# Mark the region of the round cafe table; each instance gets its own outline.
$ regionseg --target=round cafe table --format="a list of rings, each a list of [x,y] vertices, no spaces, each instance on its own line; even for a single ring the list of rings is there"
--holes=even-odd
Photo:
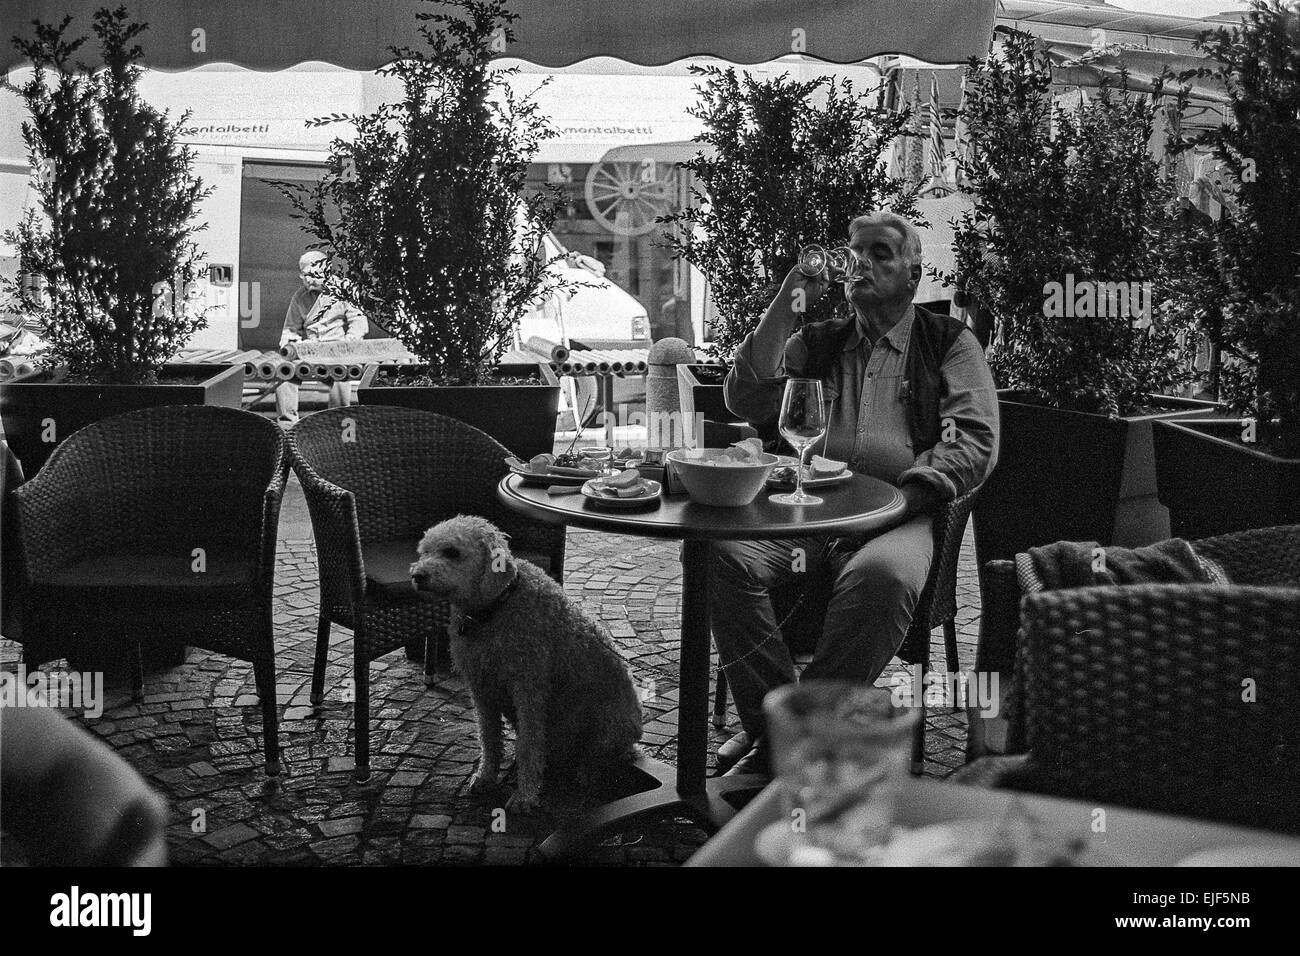
[[[906,515],[905,499],[897,488],[881,480],[857,474],[841,484],[814,490],[825,503],[809,507],[773,504],[766,489],[746,508],[719,508],[695,504],[686,495],[663,496],[657,505],[633,510],[615,510],[591,503],[579,493],[551,497],[545,487],[524,485],[520,477],[514,474],[501,480],[497,496],[507,507],[535,520],[621,534],[682,540],[682,589],[676,770],[644,757],[636,764],[652,787],[587,813],[556,830],[540,847],[544,855],[555,859],[627,827],[633,820],[685,811],[711,829],[717,829],[737,811],[723,796],[756,789],[767,781],[751,775],[707,779],[710,657],[708,590],[708,545],[711,540],[780,539],[822,534],[883,533],[902,523]]]

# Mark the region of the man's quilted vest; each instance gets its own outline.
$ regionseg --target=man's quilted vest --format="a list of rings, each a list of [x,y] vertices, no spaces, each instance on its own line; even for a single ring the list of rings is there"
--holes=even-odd
[[[947,354],[966,326],[959,320],[914,306],[914,320],[905,358],[904,396],[908,403],[908,415],[914,454],[920,454],[937,444],[941,430],[939,414],[940,401],[947,391],[940,371]],[[804,369],[786,369],[792,377],[828,379],[836,367],[854,325],[854,319],[839,322],[829,321],[808,324],[799,332],[809,353]]]

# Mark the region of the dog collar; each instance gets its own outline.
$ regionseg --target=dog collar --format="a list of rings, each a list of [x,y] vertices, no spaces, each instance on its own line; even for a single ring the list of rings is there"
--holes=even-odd
[[[462,611],[458,625],[458,631],[463,636],[489,622],[492,617],[506,601],[516,586],[518,579],[517,573],[509,584],[503,589],[493,601],[479,609],[472,615]]]

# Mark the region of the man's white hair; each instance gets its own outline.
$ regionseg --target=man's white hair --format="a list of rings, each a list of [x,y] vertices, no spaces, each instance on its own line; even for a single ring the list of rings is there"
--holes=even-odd
[[[310,266],[318,262],[327,260],[329,258],[325,253],[318,250],[309,250],[300,257],[299,264],[299,272],[305,271]]]
[[[919,232],[909,220],[892,212],[880,210],[854,218],[849,224],[848,233],[851,240],[854,233],[860,228],[870,225],[881,225],[894,229],[903,236],[903,253],[907,260],[909,267],[922,265],[922,246]]]

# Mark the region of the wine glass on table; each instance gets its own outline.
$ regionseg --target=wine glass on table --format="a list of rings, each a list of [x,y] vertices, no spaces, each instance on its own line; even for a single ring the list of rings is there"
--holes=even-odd
[[[781,434],[798,453],[799,461],[796,471],[796,487],[794,492],[771,495],[770,500],[778,504],[797,505],[815,505],[823,503],[823,499],[804,493],[803,488],[805,451],[826,433],[827,423],[823,399],[822,383],[819,379],[791,378],[786,382],[778,426]]]

